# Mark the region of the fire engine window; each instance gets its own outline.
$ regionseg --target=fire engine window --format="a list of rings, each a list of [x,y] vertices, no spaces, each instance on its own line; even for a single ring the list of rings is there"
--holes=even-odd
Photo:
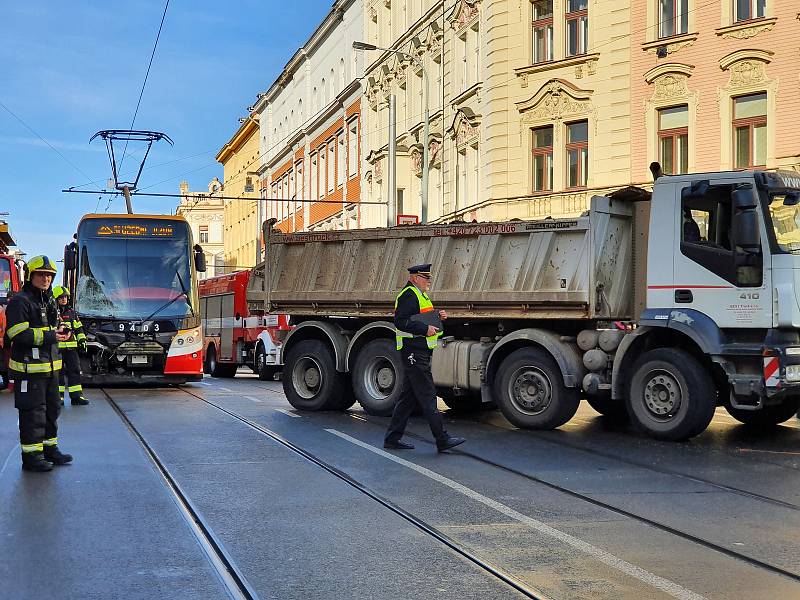
[[[207,310],[205,316],[207,323],[207,333],[210,335],[219,335],[221,312],[221,296],[212,296],[207,298]]]
[[[227,294],[220,297],[222,302],[222,318],[230,318],[234,316],[234,294]]]

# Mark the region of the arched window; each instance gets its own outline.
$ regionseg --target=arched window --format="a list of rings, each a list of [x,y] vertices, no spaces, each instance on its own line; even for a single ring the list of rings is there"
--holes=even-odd
[[[335,73],[333,67],[330,71],[329,88],[329,102],[333,100],[335,96]]]
[[[321,104],[320,108],[321,108],[327,104],[326,97],[327,92],[326,81],[324,77],[322,80],[320,94],[321,92]]]
[[[340,60],[340,82],[339,89],[344,91],[346,79],[346,72],[345,61],[343,57]]]
[[[318,97],[317,88],[315,87],[313,88],[312,99],[312,113],[316,113],[319,107],[318,106]]]

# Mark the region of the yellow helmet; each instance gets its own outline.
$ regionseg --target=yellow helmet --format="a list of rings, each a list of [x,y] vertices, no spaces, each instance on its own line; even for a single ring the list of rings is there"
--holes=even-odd
[[[57,271],[55,263],[48,257],[44,255],[34,256],[27,264],[28,272],[28,281],[34,272],[43,272],[55,275]]]
[[[68,288],[59,285],[52,288],[53,296],[56,299],[63,295],[70,296],[70,292]]]

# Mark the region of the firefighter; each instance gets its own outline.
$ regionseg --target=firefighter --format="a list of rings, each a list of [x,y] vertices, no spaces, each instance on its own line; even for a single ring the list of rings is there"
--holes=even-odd
[[[58,304],[61,323],[71,330],[73,336],[70,340],[58,343],[63,361],[63,367],[61,371],[59,389],[62,407],[64,402],[65,393],[68,392],[72,405],[86,405],[90,403],[83,395],[79,351],[85,355],[87,349],[86,342],[86,336],[82,328],[82,324],[77,318],[73,309],[69,306],[70,294],[68,288],[61,286],[53,286],[53,296]]]
[[[437,408],[437,396],[431,370],[432,353],[442,334],[440,321],[448,316],[444,310],[436,311],[427,293],[431,283],[431,263],[408,267],[409,281],[396,297],[394,322],[396,329],[397,350],[401,353],[404,369],[401,395],[394,409],[390,424],[384,438],[384,447],[392,449],[413,449],[414,445],[401,440],[410,417],[415,407],[419,406],[435,438],[438,452],[442,452],[465,442],[464,438],[449,435],[444,426],[442,417]],[[437,319],[425,318],[436,314]]]
[[[6,334],[11,343],[11,352],[9,362],[9,374],[14,383],[15,405],[19,412],[20,441],[22,456],[22,466],[24,470],[43,472],[52,470],[53,465],[64,465],[72,461],[72,456],[59,451],[57,436],[57,420],[61,410],[58,388],[58,378],[62,365],[58,344],[70,339],[71,334],[59,321],[58,309],[50,288],[56,269],[55,263],[46,256],[35,256],[28,264],[28,274],[23,289],[11,299],[6,309],[7,327]]]

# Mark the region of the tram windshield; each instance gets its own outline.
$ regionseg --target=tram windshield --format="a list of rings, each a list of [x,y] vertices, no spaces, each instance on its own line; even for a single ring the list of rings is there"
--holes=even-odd
[[[151,219],[88,219],[82,223],[78,233],[79,255],[76,296],[76,310],[83,316],[120,319],[170,319],[186,317],[194,312],[190,261],[191,249],[187,224],[178,221]]]

